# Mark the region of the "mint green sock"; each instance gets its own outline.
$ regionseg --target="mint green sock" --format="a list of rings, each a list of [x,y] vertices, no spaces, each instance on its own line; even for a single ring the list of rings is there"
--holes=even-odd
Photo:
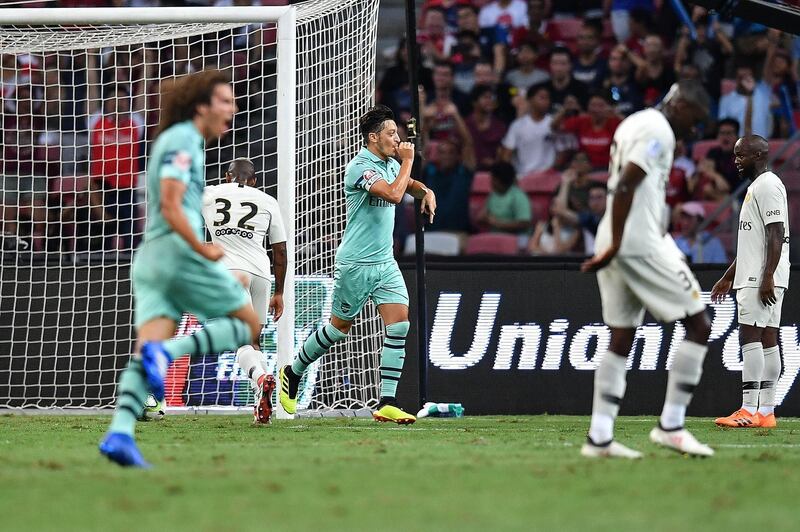
[[[346,338],[346,334],[342,332],[331,324],[327,324],[308,337],[300,351],[296,356],[292,364],[292,372],[298,376],[302,376],[307,367],[324,355],[331,347],[334,344]]]
[[[381,398],[394,398],[396,395],[396,391],[402,372],[405,356],[405,344],[406,338],[410,325],[408,321],[387,324],[385,337],[380,359]]]
[[[247,324],[238,318],[228,317],[223,317],[208,321],[202,329],[190,335],[172,339],[164,342],[164,348],[173,360],[186,354],[195,355],[233,351],[244,345],[252,342],[251,332]]]
[[[108,432],[126,434],[130,436],[134,435],[135,426],[144,409],[144,404],[148,394],[148,389],[140,360],[132,358],[120,378],[118,388],[117,403],[110,427]]]

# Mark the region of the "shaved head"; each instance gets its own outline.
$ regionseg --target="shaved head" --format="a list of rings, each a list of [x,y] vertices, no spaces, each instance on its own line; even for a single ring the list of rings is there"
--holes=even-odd
[[[748,179],[753,180],[765,171],[768,164],[769,144],[767,140],[758,135],[748,135],[739,139],[734,147],[735,163],[741,177]]]
[[[229,180],[244,184],[249,184],[250,180],[255,181],[255,168],[253,162],[246,158],[236,158],[230,164],[227,173]]]

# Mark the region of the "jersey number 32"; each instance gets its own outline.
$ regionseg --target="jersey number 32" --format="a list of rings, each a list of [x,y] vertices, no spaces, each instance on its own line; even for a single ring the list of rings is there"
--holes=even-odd
[[[218,198],[214,201],[217,206],[216,214],[222,215],[221,221],[214,221],[214,227],[228,225],[231,221],[231,215],[230,211],[232,204],[230,201],[224,198]],[[250,231],[254,231],[255,227],[246,223],[256,215],[258,211],[258,208],[256,204],[248,202],[241,202],[240,205],[249,209],[249,212],[247,213],[238,220],[237,227]]]

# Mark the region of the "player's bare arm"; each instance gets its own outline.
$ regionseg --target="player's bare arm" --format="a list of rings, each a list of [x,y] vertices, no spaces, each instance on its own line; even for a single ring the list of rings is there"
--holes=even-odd
[[[182,205],[183,197],[186,191],[186,185],[178,179],[165,178],[161,180],[160,189],[160,205],[162,215],[174,232],[183,238],[195,252],[208,259],[214,261],[219,260],[224,254],[221,248],[211,243],[203,243],[198,240],[185,215]]]
[[[598,271],[608,265],[618,252],[621,246],[624,228],[630,211],[636,189],[646,176],[646,172],[633,162],[629,162],[623,169],[618,185],[615,191],[612,206],[612,242],[611,247],[600,252],[582,264],[581,271],[586,272]]]
[[[713,303],[721,303],[726,295],[730,292],[736,273],[736,259],[734,259],[718,282],[713,286],[711,294],[711,299]]]
[[[274,294],[271,298],[269,304],[269,311],[276,323],[280,318],[284,310],[283,296],[287,263],[287,251],[285,242],[280,242],[271,245],[275,275],[275,289]]]
[[[777,299],[775,295],[774,273],[778,265],[781,254],[784,241],[785,231],[783,222],[776,222],[767,225],[765,229],[766,235],[766,259],[761,284],[759,288],[759,296],[762,303],[766,306],[772,305],[776,303]]]
[[[401,161],[401,167],[397,177],[394,182],[390,184],[384,180],[380,180],[374,183],[369,190],[369,194],[379,197],[390,203],[399,204],[405,194],[411,179],[410,176],[414,158],[414,145],[409,142],[401,142],[397,145],[396,152]]]
[[[434,192],[422,183],[413,179],[411,179],[406,192],[416,199],[421,199],[421,213],[429,215],[429,220],[432,224],[435,213],[436,207],[436,198]]]

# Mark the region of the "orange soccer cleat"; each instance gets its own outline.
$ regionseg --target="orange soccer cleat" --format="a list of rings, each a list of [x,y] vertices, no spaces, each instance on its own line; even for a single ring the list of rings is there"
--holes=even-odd
[[[776,419],[774,413],[769,413],[771,414],[765,415],[757,414],[759,419],[759,428],[774,428],[777,426]]]
[[[743,408],[736,411],[732,414],[726,417],[717,418],[714,423],[720,427],[739,428],[755,428],[760,426],[760,419],[758,413],[751,414]]]

